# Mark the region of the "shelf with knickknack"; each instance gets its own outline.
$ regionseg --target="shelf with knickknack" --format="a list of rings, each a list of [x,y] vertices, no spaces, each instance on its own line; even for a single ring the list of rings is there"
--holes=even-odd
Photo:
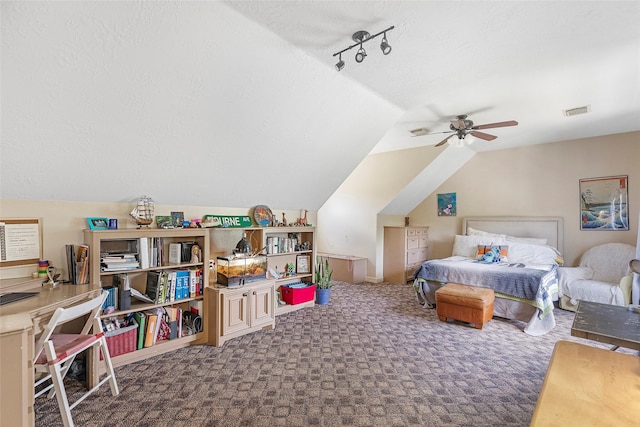
[[[113,342],[122,345],[118,340],[126,339],[125,350],[112,352],[112,360],[115,367],[177,349],[192,344],[202,344],[207,342],[206,319],[208,310],[204,301],[204,288],[208,282],[209,271],[204,262],[210,258],[208,230],[199,228],[153,229],[152,228],[113,230],[84,230],[84,243],[89,246],[89,282],[98,284],[110,294],[104,307],[114,307],[103,312],[101,318],[105,326],[108,345],[111,334]],[[133,326],[125,327],[128,333],[120,335],[120,330],[109,330],[114,325],[137,325],[134,338]],[[152,320],[156,326],[153,332],[149,326]]]
[[[251,254],[259,255],[266,257],[265,279],[274,280],[276,305],[275,316],[308,307],[312,307],[316,304],[313,300],[298,304],[283,304],[283,300],[280,287],[287,284],[296,283],[312,283],[315,259],[315,227],[309,226],[289,226],[283,227],[216,228],[212,228],[210,236],[212,264],[216,264],[214,274],[209,274],[211,283],[219,282],[216,278],[217,272],[221,268],[218,257],[223,258],[233,252],[243,238],[251,250]]]

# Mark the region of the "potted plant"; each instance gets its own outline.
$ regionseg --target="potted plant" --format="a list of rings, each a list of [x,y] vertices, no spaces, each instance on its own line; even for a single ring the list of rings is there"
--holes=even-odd
[[[331,280],[333,270],[330,268],[328,259],[324,259],[316,257],[314,276],[316,288],[316,303],[323,305],[329,303],[330,293],[330,289],[334,285]]]

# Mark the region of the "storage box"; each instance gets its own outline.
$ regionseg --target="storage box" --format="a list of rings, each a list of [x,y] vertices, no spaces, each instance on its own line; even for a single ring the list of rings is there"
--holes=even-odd
[[[218,283],[231,287],[235,287],[256,281],[266,279],[266,269],[267,265],[266,256],[263,255],[251,256],[231,255],[223,257],[217,257],[217,279]]]
[[[134,324],[126,327],[111,331],[106,331],[105,336],[110,355],[112,358],[119,355],[131,352],[136,350],[138,325]],[[101,355],[99,359],[103,359]]]
[[[288,285],[281,285],[280,290],[282,298],[287,304],[292,305],[303,303],[314,300],[316,287],[313,283],[304,287],[291,287],[292,283]]]

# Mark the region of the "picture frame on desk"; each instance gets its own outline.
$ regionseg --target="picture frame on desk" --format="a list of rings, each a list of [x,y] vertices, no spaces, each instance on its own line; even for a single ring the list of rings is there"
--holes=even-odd
[[[108,218],[100,217],[88,217],[87,220],[90,230],[108,230],[109,228],[109,222]]]
[[[297,255],[296,258],[296,273],[299,274],[309,274],[310,272],[310,256],[308,255]]]

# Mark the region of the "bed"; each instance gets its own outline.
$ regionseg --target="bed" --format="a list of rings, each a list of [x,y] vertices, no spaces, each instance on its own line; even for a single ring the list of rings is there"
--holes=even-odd
[[[462,235],[455,235],[452,256],[444,259],[426,261],[414,272],[414,286],[418,302],[429,309],[435,307],[435,291],[446,283],[451,282],[494,289],[496,296],[494,307],[494,316],[526,323],[523,329],[525,333],[535,336],[543,335],[555,328],[554,303],[558,298],[557,266],[562,263],[561,255],[563,248],[563,217],[468,217],[463,219]],[[478,262],[480,248],[497,246],[504,250],[501,262],[497,263]]]

